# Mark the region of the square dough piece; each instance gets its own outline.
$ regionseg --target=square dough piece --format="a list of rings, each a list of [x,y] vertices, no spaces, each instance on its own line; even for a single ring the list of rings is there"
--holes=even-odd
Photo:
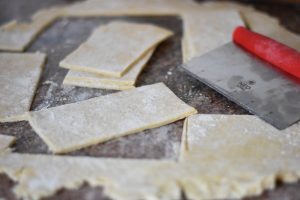
[[[45,55],[40,53],[0,53],[0,95],[1,93],[0,102],[0,122],[8,122],[26,120],[26,113],[30,108],[42,70],[45,60]]]
[[[124,22],[112,22],[106,25],[101,26],[94,31],[87,41],[80,45],[78,49],[77,49],[60,62],[60,66],[66,68],[81,71],[96,73],[107,76],[118,77],[122,76],[140,59],[144,56],[147,51],[154,47],[159,43],[172,35],[172,31],[149,24],[143,24]]]
[[[120,78],[108,77],[92,73],[77,71],[73,70],[69,70],[63,82],[63,84],[67,84],[86,87],[96,88],[109,89],[120,90],[124,90],[132,88],[134,88],[134,85],[138,76],[148,61],[153,53],[155,49],[156,48],[152,48],[138,61],[137,62],[126,74]]]
[[[12,136],[4,135],[0,135],[0,153],[8,148],[11,144],[15,142],[16,138]]]
[[[219,11],[210,11],[192,12],[183,14],[184,29],[185,31],[184,35],[187,48],[190,52],[186,53],[191,57],[200,56],[228,42],[232,41],[232,33],[237,26],[245,26],[238,12],[234,11],[225,11],[221,10]]]
[[[280,180],[284,182],[292,182],[300,179],[300,123],[294,125],[282,131],[276,129],[255,116],[245,115],[194,115],[186,119],[182,142],[182,149],[180,162],[186,165],[189,170],[189,174],[182,179],[182,183],[189,199],[216,199],[239,198],[251,195],[257,195],[262,193],[266,189],[271,189],[275,186],[276,180]]]
[[[68,152],[115,138],[130,134],[136,133],[143,130],[158,127],[182,119],[197,112],[195,109],[187,105],[183,102],[167,87],[162,83],[158,83],[108,95],[90,99],[88,100],[66,105],[51,108],[29,113],[29,121],[32,127],[48,146],[50,150],[56,153],[61,153]]]

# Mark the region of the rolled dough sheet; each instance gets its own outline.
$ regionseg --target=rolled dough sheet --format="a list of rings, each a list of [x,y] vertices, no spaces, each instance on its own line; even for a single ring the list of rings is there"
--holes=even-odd
[[[124,22],[119,21],[117,22],[112,22],[104,26],[101,26],[95,30],[85,43],[81,44],[78,49],[77,49],[60,62],[60,66],[66,68],[80,71],[96,73],[107,76],[120,77],[124,75],[131,67],[135,65],[137,61],[143,57],[147,51],[155,47],[159,43],[172,35],[172,31],[149,24],[143,24]]]
[[[153,53],[155,49],[156,48],[152,48],[138,61],[137,62],[125,75],[120,78],[108,77],[92,73],[77,71],[73,70],[69,70],[63,82],[63,84],[67,84],[79,86],[96,88],[109,89],[122,90],[134,88],[134,85],[138,76],[150,58]]]
[[[182,145],[182,149],[180,161],[185,165],[189,173],[180,180],[189,199],[210,199],[239,198],[251,195],[256,195],[261,194],[263,190],[274,188],[277,179],[286,182],[292,182],[298,180],[300,176],[300,136],[299,132],[300,124],[296,124],[282,131],[279,131],[255,116],[245,115],[194,115],[186,119]]]
[[[0,53],[0,95],[1,93],[0,102],[0,122],[8,122],[26,120],[26,112],[28,112],[30,108],[32,100],[35,94],[35,92],[42,70],[43,65],[45,61],[45,55],[41,53]]]
[[[183,102],[175,95],[162,83],[158,83],[104,96],[94,98],[84,101],[29,113],[29,121],[32,127],[48,146],[50,150],[56,153],[62,153],[71,151],[126,135],[136,133],[143,130],[158,127],[184,118],[197,112],[195,109],[187,105]]]
[[[188,53],[192,57],[199,56],[212,50],[228,42],[232,41],[232,33],[234,29],[238,26],[243,26],[244,24],[238,12],[232,11],[217,10],[217,11],[190,12],[183,15],[184,27],[185,32],[184,34],[187,45],[190,52]]]
[[[43,10],[39,11],[33,15],[30,22],[22,22],[12,21],[0,27],[0,50],[17,51],[23,51],[40,32],[49,25],[61,15],[62,10],[59,8],[50,8],[52,9]]]
[[[14,142],[15,142],[15,137],[6,135],[0,135],[0,154],[3,150],[4,151],[8,148],[9,148],[10,145]]]
[[[18,182],[14,190],[17,196],[26,199],[39,199],[53,194],[61,188],[75,189],[80,187],[85,181],[93,186],[104,186],[104,193],[110,197],[117,200],[160,199],[164,200],[175,199],[179,199],[180,195],[180,189],[175,180],[176,174],[174,169],[177,167],[176,162],[159,160],[112,159],[102,158],[79,157],[24,154],[9,153],[0,155],[0,172],[5,172],[14,180]]]

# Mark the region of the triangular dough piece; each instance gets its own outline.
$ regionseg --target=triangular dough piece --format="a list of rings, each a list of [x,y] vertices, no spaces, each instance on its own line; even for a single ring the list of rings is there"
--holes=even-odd
[[[18,53],[0,53],[0,95],[1,93],[0,102],[0,122],[4,122],[19,121],[26,119],[26,112],[29,111],[42,70],[43,65],[45,60],[45,55],[40,53],[26,53],[22,54]]]
[[[45,28],[55,20],[61,16],[62,12],[61,8],[50,8],[52,9],[47,9],[39,11],[32,16],[31,22],[25,23],[20,23],[16,21],[12,21],[0,27],[0,50],[19,51],[23,51],[38,34]]]
[[[176,163],[171,161],[156,160],[114,159],[81,157],[59,156],[44,155],[22,154],[13,153],[9,154],[0,155],[0,172],[5,172],[14,180],[18,182],[14,190],[17,196],[23,199],[39,199],[53,194],[61,188],[76,189],[86,182],[93,186],[104,186],[104,193],[110,197],[117,200],[160,199],[165,200],[176,199],[180,199],[180,189],[175,180],[178,175],[176,168]]]
[[[15,140],[16,138],[12,136],[4,135],[0,135],[0,152],[6,150],[14,141],[15,143]]]
[[[300,133],[299,135],[300,123],[296,124],[282,131],[276,129],[255,116],[245,115],[194,115],[186,119],[182,145],[181,163],[187,167],[188,174],[180,180],[189,199],[209,199],[240,198],[245,196],[261,194],[263,190],[274,188],[277,179],[286,182],[292,182],[300,179]]]
[[[31,125],[38,134],[45,142],[53,152],[58,153],[68,152],[77,149],[109,140],[118,137],[139,132],[146,129],[158,127],[179,120],[197,112],[195,109],[185,104],[162,83],[158,83],[104,96],[93,98],[88,100],[29,113],[29,121]]]
[[[243,22],[238,12],[234,11],[224,11],[212,11],[192,12],[183,14],[184,28],[184,36],[189,50],[188,54],[192,57],[199,56],[212,50],[228,42],[232,41],[232,33],[237,26],[244,26]]]
[[[107,76],[120,77],[124,75],[138,60],[144,56],[147,51],[154,47],[159,43],[172,35],[172,31],[149,24],[143,24],[124,22],[112,22],[104,26],[101,26],[95,30],[85,43],[81,44],[78,49],[77,49],[60,62],[60,66],[65,68],[88,72],[96,73]]]
[[[153,53],[155,49],[156,48],[152,48],[138,61],[137,62],[126,74],[120,78],[108,77],[92,73],[77,71],[73,70],[69,70],[63,82],[63,84],[67,84],[79,86],[97,88],[108,89],[123,90],[133,88],[137,78],[140,73],[150,58]]]

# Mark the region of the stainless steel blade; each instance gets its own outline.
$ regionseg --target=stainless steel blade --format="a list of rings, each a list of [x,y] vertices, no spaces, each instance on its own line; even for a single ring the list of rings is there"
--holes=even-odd
[[[300,81],[293,78],[240,48],[233,43],[228,43],[202,56],[191,59],[188,63],[184,64],[183,67],[189,74],[214,89],[228,98],[264,120],[279,129],[284,129],[300,120]]]

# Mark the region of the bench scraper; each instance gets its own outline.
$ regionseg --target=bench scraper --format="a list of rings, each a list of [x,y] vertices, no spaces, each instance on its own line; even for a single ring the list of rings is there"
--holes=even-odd
[[[232,101],[279,129],[284,129],[300,120],[300,53],[296,50],[288,47],[280,43],[262,35],[250,31],[243,27],[237,27],[233,34],[233,42],[228,43],[218,48],[199,57],[194,58],[182,66],[185,71],[189,74],[225,96]]]

